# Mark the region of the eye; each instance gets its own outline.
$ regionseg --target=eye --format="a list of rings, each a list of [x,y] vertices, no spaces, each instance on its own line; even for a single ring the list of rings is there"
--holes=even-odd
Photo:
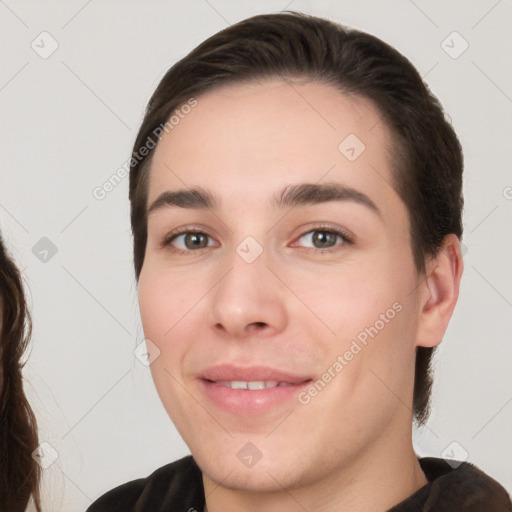
[[[299,245],[315,252],[332,252],[342,245],[352,243],[352,239],[345,232],[335,229],[318,228],[309,231],[300,236],[298,240]],[[162,247],[167,247],[176,253],[187,254],[209,247],[215,247],[216,243],[209,235],[201,231],[183,228],[182,231],[172,233],[165,238],[162,243]]]
[[[320,229],[311,230],[301,236],[298,240],[308,248],[313,249],[324,249],[329,250],[346,243],[351,243],[350,238],[344,233],[340,231],[332,229]]]
[[[190,230],[172,234],[161,244],[164,246],[169,246],[178,252],[188,252],[209,247],[214,246],[213,240],[205,233],[198,231],[192,231]]]

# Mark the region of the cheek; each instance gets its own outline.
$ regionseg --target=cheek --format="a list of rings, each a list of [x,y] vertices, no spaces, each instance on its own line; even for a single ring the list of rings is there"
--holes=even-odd
[[[181,288],[181,293],[174,293],[176,287],[163,276],[142,270],[139,280],[138,295],[140,313],[145,337],[158,347],[159,356],[151,365],[151,370],[155,384],[160,394],[163,388],[169,388],[169,379],[171,375],[179,378],[180,344],[180,338],[177,334],[181,326],[180,319],[184,316],[183,307],[184,298],[186,291]]]
[[[147,258],[139,278],[138,293],[140,313],[145,337],[151,340],[158,348],[160,352],[159,357],[151,364],[151,371],[159,394],[179,393],[177,381],[181,383],[186,379],[187,368],[186,361],[192,355],[204,352],[200,342],[208,337],[204,334],[207,303],[205,297],[209,288],[209,282],[205,273],[193,272],[189,269],[170,269]]]
[[[159,350],[159,355],[151,364],[150,368],[156,389],[165,408],[172,419],[180,426],[182,420],[186,415],[182,407],[182,388],[180,384],[183,380],[181,368],[185,350],[185,344],[179,341],[185,338],[180,331],[185,323],[180,321],[191,307],[187,305],[187,290],[179,286],[165,273],[155,272],[148,264],[140,273],[138,288],[139,307],[144,331],[144,336],[157,346]]]
[[[360,261],[356,263],[349,262],[345,265],[327,267],[323,269],[316,268],[314,273],[307,269],[290,277],[291,287],[304,304],[314,315],[305,316],[318,325],[320,319],[329,328],[332,339],[337,338],[339,342],[353,338],[359,333],[379,320],[381,314],[392,308],[394,303],[399,300],[401,295],[399,282],[390,278],[383,266],[374,261],[370,264]]]
[[[201,297],[201,291],[197,284],[201,281],[185,277],[186,273],[182,272],[180,276],[173,272],[166,271],[157,267],[153,268],[149,264],[143,268],[140,275],[138,289],[139,307],[145,335],[153,341],[158,344],[173,338],[172,333],[181,327],[182,319],[190,313]]]
[[[166,331],[171,327],[171,319],[168,313],[173,310],[171,305],[168,302],[168,298],[161,280],[155,279],[146,273],[142,272],[139,281],[139,286],[138,293],[140,313],[146,339],[150,338],[153,342],[160,346],[161,339]]]
[[[297,294],[315,315],[305,315],[301,321],[308,331],[309,338],[314,341],[324,363],[324,370],[344,377],[333,379],[337,382],[331,387],[337,390],[338,401],[345,402],[348,394],[361,393],[371,396],[380,396],[387,391],[376,375],[382,378],[393,389],[401,389],[410,377],[410,369],[414,367],[414,343],[417,313],[411,291],[417,282],[413,267],[406,262],[402,262],[402,268],[398,279],[395,270],[397,264],[394,258],[386,257],[365,261],[351,262],[345,266],[336,268],[331,267],[315,274],[305,271],[295,279]],[[330,334],[321,324],[329,326]],[[332,368],[337,360],[339,365]],[[327,334],[319,336],[320,331]],[[374,370],[375,375],[368,370]]]

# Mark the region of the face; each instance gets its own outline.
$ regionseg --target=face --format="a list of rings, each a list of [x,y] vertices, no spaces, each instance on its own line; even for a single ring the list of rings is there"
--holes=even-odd
[[[262,491],[317,483],[377,456],[392,457],[399,434],[410,435],[412,395],[416,338],[418,326],[418,288],[421,278],[414,267],[407,210],[394,189],[389,152],[391,136],[372,105],[360,97],[349,97],[326,85],[312,82],[289,84],[277,79],[262,84],[225,86],[197,98],[197,105],[159,141],[151,164],[148,195],[148,241],[139,283],[139,301],[145,335],[161,352],[151,366],[156,387],[166,409],[207,478],[230,488]]]

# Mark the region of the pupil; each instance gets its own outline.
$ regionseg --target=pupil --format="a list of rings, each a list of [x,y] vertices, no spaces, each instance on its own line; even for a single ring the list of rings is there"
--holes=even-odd
[[[204,246],[204,242],[205,236],[204,238],[203,234],[197,233],[192,233],[187,235],[185,240],[185,244],[188,248],[193,247],[197,248],[198,247],[202,247]]]
[[[334,244],[336,237],[337,236],[333,233],[328,232],[324,231],[318,231],[317,233],[316,231],[316,235],[314,238],[315,245],[318,247],[330,247],[332,242]]]

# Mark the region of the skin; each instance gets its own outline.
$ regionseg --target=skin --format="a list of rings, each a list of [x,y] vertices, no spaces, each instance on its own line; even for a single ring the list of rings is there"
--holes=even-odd
[[[198,97],[198,105],[157,144],[150,171],[148,206],[166,191],[199,186],[211,191],[222,202],[218,209],[159,208],[149,213],[146,255],[139,281],[139,303],[145,335],[161,350],[151,367],[155,385],[167,411],[202,470],[208,511],[265,511],[387,510],[427,483],[412,448],[411,431],[415,350],[417,346],[436,346],[441,340],[457,299],[462,263],[458,239],[449,234],[435,259],[429,259],[425,276],[417,273],[413,260],[408,212],[394,188],[389,151],[393,137],[368,100],[343,94],[329,86],[315,82],[287,83],[278,79],[250,85],[223,86]],[[319,379],[350,346],[353,340],[398,301],[402,309],[306,406],[294,399],[258,415],[239,415],[219,409],[202,394],[198,373],[212,364],[264,365]],[[284,187],[302,182],[343,184],[364,194],[377,206],[379,213],[351,199],[282,209],[270,206],[270,198]],[[206,248],[194,249],[182,236],[162,245],[176,228],[191,226],[208,235]],[[352,243],[336,237],[327,251],[314,244],[312,230],[341,229],[352,236]],[[367,148],[353,163],[337,149],[348,134],[356,134]],[[250,265],[235,250],[248,235],[261,245],[263,253]],[[256,446],[262,457],[251,469],[242,464],[236,453],[249,442]]]

